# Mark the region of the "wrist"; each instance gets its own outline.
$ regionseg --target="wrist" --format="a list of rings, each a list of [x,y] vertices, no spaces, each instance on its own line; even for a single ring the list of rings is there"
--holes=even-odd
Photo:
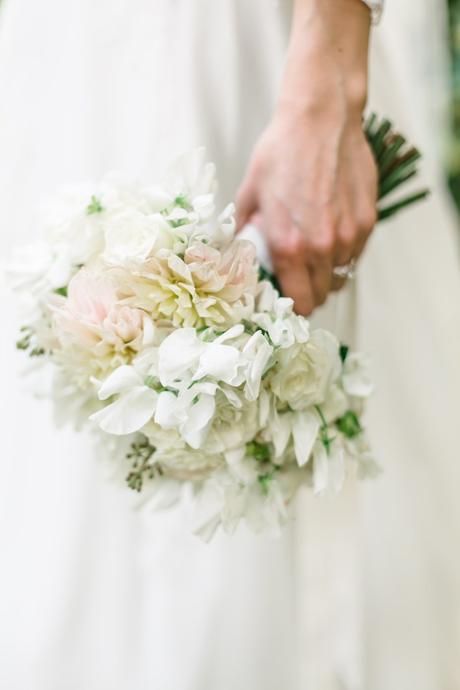
[[[296,2],[295,7],[293,24],[279,100],[280,108],[286,105],[308,113],[318,111],[344,109],[352,116],[360,118],[366,103],[368,71],[368,46],[370,23],[370,12],[362,0],[309,0],[309,2]]]
[[[343,115],[348,120],[361,122],[362,115],[367,102],[367,70],[358,68],[355,70],[345,69],[334,61],[326,60],[323,53],[318,59],[313,56],[309,59],[302,62],[301,66],[296,62],[292,69],[287,65],[286,72],[281,87],[276,108],[278,112],[290,112],[311,117],[317,116],[327,120],[330,116],[335,117],[339,114]]]

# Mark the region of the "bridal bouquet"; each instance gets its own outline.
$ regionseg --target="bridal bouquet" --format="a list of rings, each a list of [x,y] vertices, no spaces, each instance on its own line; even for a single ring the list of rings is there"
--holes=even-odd
[[[287,518],[287,506],[300,486],[309,486],[317,494],[340,491],[347,474],[372,475],[376,470],[360,421],[364,403],[372,388],[365,357],[341,344],[330,331],[310,328],[308,320],[294,313],[292,300],[281,296],[268,280],[261,279],[254,244],[236,236],[232,204],[218,215],[214,203],[214,166],[205,163],[201,150],[183,158],[159,186],[144,186],[111,174],[98,184],[67,189],[49,205],[44,218],[43,240],[19,253],[12,271],[16,285],[28,303],[28,317],[17,346],[53,370],[52,397],[59,420],[96,427],[112,457],[124,468],[131,489],[149,491],[160,505],[173,502],[185,483],[192,487],[197,499],[197,532],[208,539],[220,524],[231,533],[243,517],[254,530],[277,526]]]

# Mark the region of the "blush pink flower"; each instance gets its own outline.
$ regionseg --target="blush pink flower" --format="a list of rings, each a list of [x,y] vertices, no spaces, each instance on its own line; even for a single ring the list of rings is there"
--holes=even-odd
[[[97,348],[98,354],[106,356],[115,353],[122,353],[127,349],[139,350],[142,342],[144,315],[142,311],[119,303],[116,289],[113,284],[106,276],[93,273],[83,268],[71,280],[68,287],[68,296],[63,305],[54,312],[54,330],[63,347],[73,345],[93,351]]]
[[[247,317],[253,310],[257,281],[257,266],[254,246],[249,241],[235,240],[222,251],[200,242],[191,245],[181,257],[168,250],[160,250],[140,267],[117,276],[120,287],[120,294],[130,306],[144,310],[156,321],[167,321],[175,327],[198,327],[215,325],[229,327]]]

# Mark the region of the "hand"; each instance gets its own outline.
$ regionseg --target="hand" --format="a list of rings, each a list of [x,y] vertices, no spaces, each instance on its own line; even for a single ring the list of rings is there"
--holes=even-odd
[[[345,281],[333,277],[333,269],[359,257],[376,221],[377,168],[362,128],[362,116],[367,90],[367,55],[370,18],[369,11],[361,0],[295,0],[293,27],[279,101],[272,120],[256,144],[237,198],[237,225],[239,229],[250,220],[258,225],[266,237],[276,273],[284,294],[293,298],[297,312],[307,315],[324,302],[330,290],[339,289]]]
[[[277,113],[255,147],[246,175],[237,198],[237,220],[239,229],[250,220],[257,224],[266,237],[272,257],[274,268],[284,295],[294,298],[296,312],[307,315],[316,307],[323,304],[331,290],[339,289],[346,281],[333,277],[333,267],[344,265],[361,254],[376,220],[377,171],[372,153],[363,133],[360,117],[352,122],[320,112],[306,116],[284,111]]]

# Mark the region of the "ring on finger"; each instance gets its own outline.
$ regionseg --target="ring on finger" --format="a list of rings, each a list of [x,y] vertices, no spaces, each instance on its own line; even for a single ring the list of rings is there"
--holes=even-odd
[[[338,278],[347,279],[351,280],[355,278],[357,262],[353,257],[347,264],[339,266],[333,267],[333,275]]]

